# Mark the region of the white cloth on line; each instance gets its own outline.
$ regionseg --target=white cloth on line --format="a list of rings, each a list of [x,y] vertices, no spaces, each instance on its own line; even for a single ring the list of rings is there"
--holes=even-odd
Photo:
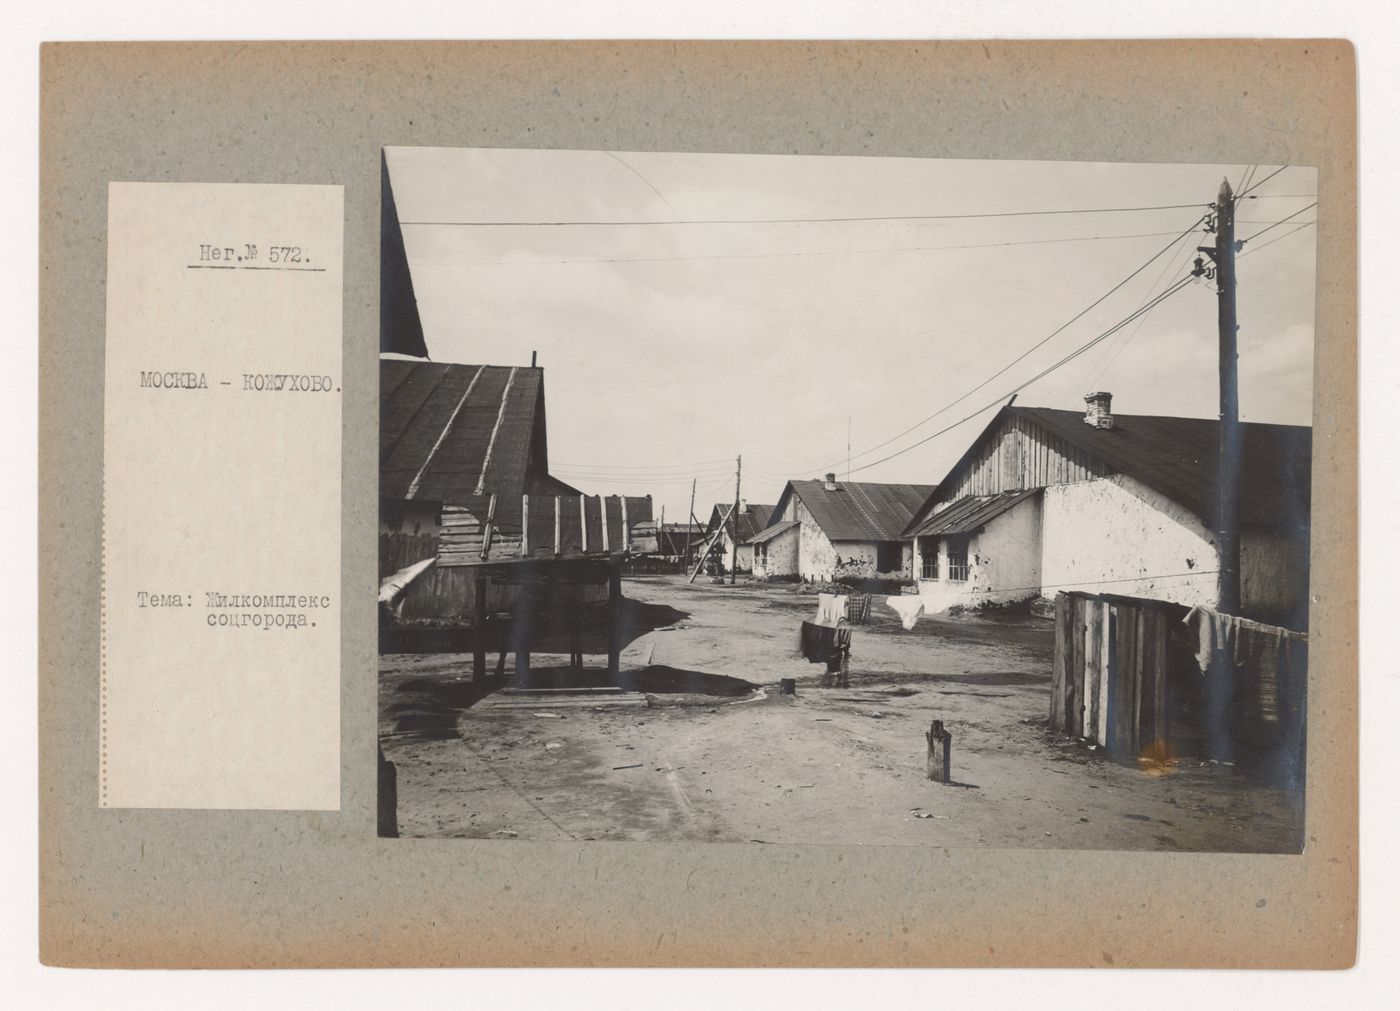
[[[887,596],[884,603],[897,613],[905,630],[913,630],[919,617],[924,614],[924,603],[921,597],[914,595]]]
[[[819,596],[819,603],[816,620],[818,625],[835,626],[846,617],[846,596],[822,593]]]

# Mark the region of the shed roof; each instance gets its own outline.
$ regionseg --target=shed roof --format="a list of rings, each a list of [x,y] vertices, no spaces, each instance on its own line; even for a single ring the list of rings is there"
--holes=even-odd
[[[547,475],[542,371],[535,368],[382,360],[380,364],[380,496],[391,498],[427,500],[464,505],[484,495],[498,494],[499,519],[518,522],[520,496],[527,491],[547,491],[564,494],[574,490]]]
[[[770,540],[791,529],[800,525],[795,519],[778,523],[765,529],[752,537],[747,543],[754,544],[759,544]]]
[[[1039,493],[1039,488],[984,496],[968,496],[954,502],[928,518],[906,533],[908,537],[975,533],[986,524],[1022,501]]]
[[[885,541],[901,539],[905,528],[921,505],[935,492],[935,486],[928,485],[857,482],[836,482],[833,490],[828,491],[823,480],[789,481],[779,502],[780,508],[791,494],[796,494],[830,541]]]

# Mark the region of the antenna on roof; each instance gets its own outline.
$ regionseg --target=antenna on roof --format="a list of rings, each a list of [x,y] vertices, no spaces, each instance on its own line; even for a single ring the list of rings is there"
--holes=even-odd
[[[848,415],[847,453],[847,481],[850,482],[851,464],[851,428],[852,418]]]

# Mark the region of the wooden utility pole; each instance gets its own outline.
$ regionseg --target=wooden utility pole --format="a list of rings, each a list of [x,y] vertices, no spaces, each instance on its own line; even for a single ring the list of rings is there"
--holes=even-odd
[[[682,570],[689,565],[690,560],[689,556],[691,548],[691,532],[692,528],[695,524],[694,509],[696,490],[696,483],[697,479],[693,478],[692,485],[692,492],[690,504],[690,519],[687,525],[686,545],[685,550],[684,560],[682,564]]]
[[[1235,260],[1238,249],[1234,234],[1234,195],[1227,179],[1222,182],[1215,207],[1216,246],[1197,248],[1212,258],[1214,267],[1208,270],[1198,256],[1194,275],[1213,277],[1217,285],[1219,349],[1219,413],[1214,530],[1219,558],[1217,611],[1237,616],[1241,605],[1239,502],[1242,450],[1238,410],[1238,368]],[[1212,755],[1219,761],[1228,761],[1234,756],[1227,715],[1234,688],[1234,671],[1230,658],[1217,649],[1207,672],[1205,715]]]
[[[739,543],[739,530],[740,490],[742,466],[742,456],[738,455],[736,462],[736,487],[734,508],[731,514],[732,518],[733,540],[731,552],[731,574],[730,584],[734,586],[736,579],[737,555]]]
[[[1238,615],[1241,601],[1240,574],[1239,498],[1241,466],[1241,434],[1239,422],[1236,287],[1236,248],[1234,224],[1234,197],[1228,179],[1223,181],[1218,196],[1217,242],[1214,255],[1218,296],[1219,361],[1219,431],[1217,479],[1217,542],[1220,558],[1218,611]]]

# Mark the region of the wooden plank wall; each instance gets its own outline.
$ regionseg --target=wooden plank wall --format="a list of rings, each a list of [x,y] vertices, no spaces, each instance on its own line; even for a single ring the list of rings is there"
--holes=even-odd
[[[381,532],[379,536],[379,577],[381,581],[418,561],[432,557],[437,553],[438,537],[431,533],[412,534],[404,532]]]
[[[1086,480],[1111,474],[1111,469],[1088,454],[1023,417],[1013,415],[1005,420],[973,458],[939,489],[939,502],[950,502],[966,496],[988,495]]]

